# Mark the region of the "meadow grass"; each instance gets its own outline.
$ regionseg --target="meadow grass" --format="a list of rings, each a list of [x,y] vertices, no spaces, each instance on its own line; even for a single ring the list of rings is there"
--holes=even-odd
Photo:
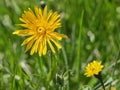
[[[49,10],[58,11],[61,15],[62,27],[56,31],[67,35],[69,37],[61,41],[62,49],[56,52],[56,54],[52,54],[49,49],[45,56],[40,57],[37,53],[31,56],[29,52],[25,53],[25,46],[21,47],[21,44],[24,38],[13,35],[12,32],[21,28],[15,24],[20,24],[19,19],[24,11],[29,9],[27,8],[32,8],[33,11],[35,5],[40,6],[40,0],[0,0],[0,58],[0,90],[101,90],[102,87],[99,81],[94,77],[87,78],[84,74],[86,65],[90,62],[94,60],[101,60],[104,67],[102,71],[102,76],[103,80],[106,90],[120,90],[120,75],[119,77],[120,71],[120,36],[119,32],[120,32],[120,0],[92,0],[94,1],[88,0],[45,0],[47,6]]]

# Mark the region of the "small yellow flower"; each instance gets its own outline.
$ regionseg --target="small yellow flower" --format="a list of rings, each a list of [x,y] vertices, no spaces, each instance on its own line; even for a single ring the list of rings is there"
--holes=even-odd
[[[51,44],[54,43],[59,50],[61,47],[61,45],[56,41],[61,40],[63,39],[61,38],[67,38],[67,36],[63,34],[58,34],[60,33],[55,32],[56,29],[61,27],[60,18],[60,16],[57,11],[53,13],[51,9],[47,14],[47,7],[46,5],[43,11],[41,10],[43,9],[41,9],[36,6],[35,6],[34,10],[36,11],[34,13],[29,7],[29,10],[28,11],[24,11],[24,13],[23,13],[21,18],[20,19],[21,22],[23,22],[23,24],[18,24],[23,27],[24,27],[24,30],[18,30],[13,32],[13,34],[15,34],[21,36],[25,36],[26,38],[21,45],[21,46],[26,45],[27,45],[25,51],[26,52],[31,49],[30,54],[30,55],[34,55],[33,54],[38,52],[39,54],[39,56],[44,55],[46,54],[47,50],[47,44],[49,45],[53,53],[55,53],[55,49],[53,45]]]
[[[100,71],[101,71],[104,66],[102,64],[101,66],[101,61],[94,61],[90,63],[86,66],[85,75],[88,77],[90,77],[94,75],[98,75]]]

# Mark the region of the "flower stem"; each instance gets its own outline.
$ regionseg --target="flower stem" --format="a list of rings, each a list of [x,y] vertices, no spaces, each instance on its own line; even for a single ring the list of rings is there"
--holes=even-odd
[[[100,80],[101,84],[103,88],[103,90],[105,90],[105,86],[104,85],[103,80]]]
[[[64,47],[62,48],[63,56],[65,61],[66,71],[67,69],[68,81],[67,86],[67,90],[70,90],[70,87],[69,83],[70,79],[70,75],[69,68],[67,56],[65,51]]]
[[[103,82],[101,73],[97,74],[99,75],[94,75],[100,82],[103,88],[103,90],[105,90],[105,87]]]

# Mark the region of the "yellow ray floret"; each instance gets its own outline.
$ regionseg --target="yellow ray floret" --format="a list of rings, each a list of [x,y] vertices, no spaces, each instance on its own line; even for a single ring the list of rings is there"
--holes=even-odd
[[[102,63],[99,61],[94,61],[90,63],[86,66],[85,75],[88,77],[90,77],[94,75],[98,75],[100,71],[101,71],[104,66],[100,64]]]
[[[61,46],[57,41],[62,39],[63,38],[67,38],[67,36],[63,34],[61,34],[55,31],[56,29],[61,27],[60,16],[57,11],[53,13],[51,9],[47,14],[47,7],[46,5],[43,11],[41,10],[43,9],[41,9],[36,6],[35,5],[34,11],[35,9],[34,13],[29,7],[29,10],[28,11],[24,11],[24,13],[23,13],[21,18],[20,19],[21,22],[24,22],[21,24],[19,24],[20,26],[26,28],[23,30],[17,30],[12,33],[20,36],[25,36],[26,38],[21,45],[26,45],[25,53],[26,52],[29,50],[30,50],[30,55],[34,55],[33,54],[38,52],[39,56],[44,55],[46,54],[47,50],[47,43],[51,49],[52,52],[55,53],[55,49],[53,45],[52,44],[53,42],[55,46],[59,49],[61,48]]]

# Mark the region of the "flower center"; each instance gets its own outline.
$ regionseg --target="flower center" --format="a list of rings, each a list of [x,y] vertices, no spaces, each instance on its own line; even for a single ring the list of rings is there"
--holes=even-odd
[[[37,32],[42,34],[46,34],[46,29],[43,27],[38,27],[37,30]]]
[[[95,68],[92,68],[92,71],[95,71]]]

